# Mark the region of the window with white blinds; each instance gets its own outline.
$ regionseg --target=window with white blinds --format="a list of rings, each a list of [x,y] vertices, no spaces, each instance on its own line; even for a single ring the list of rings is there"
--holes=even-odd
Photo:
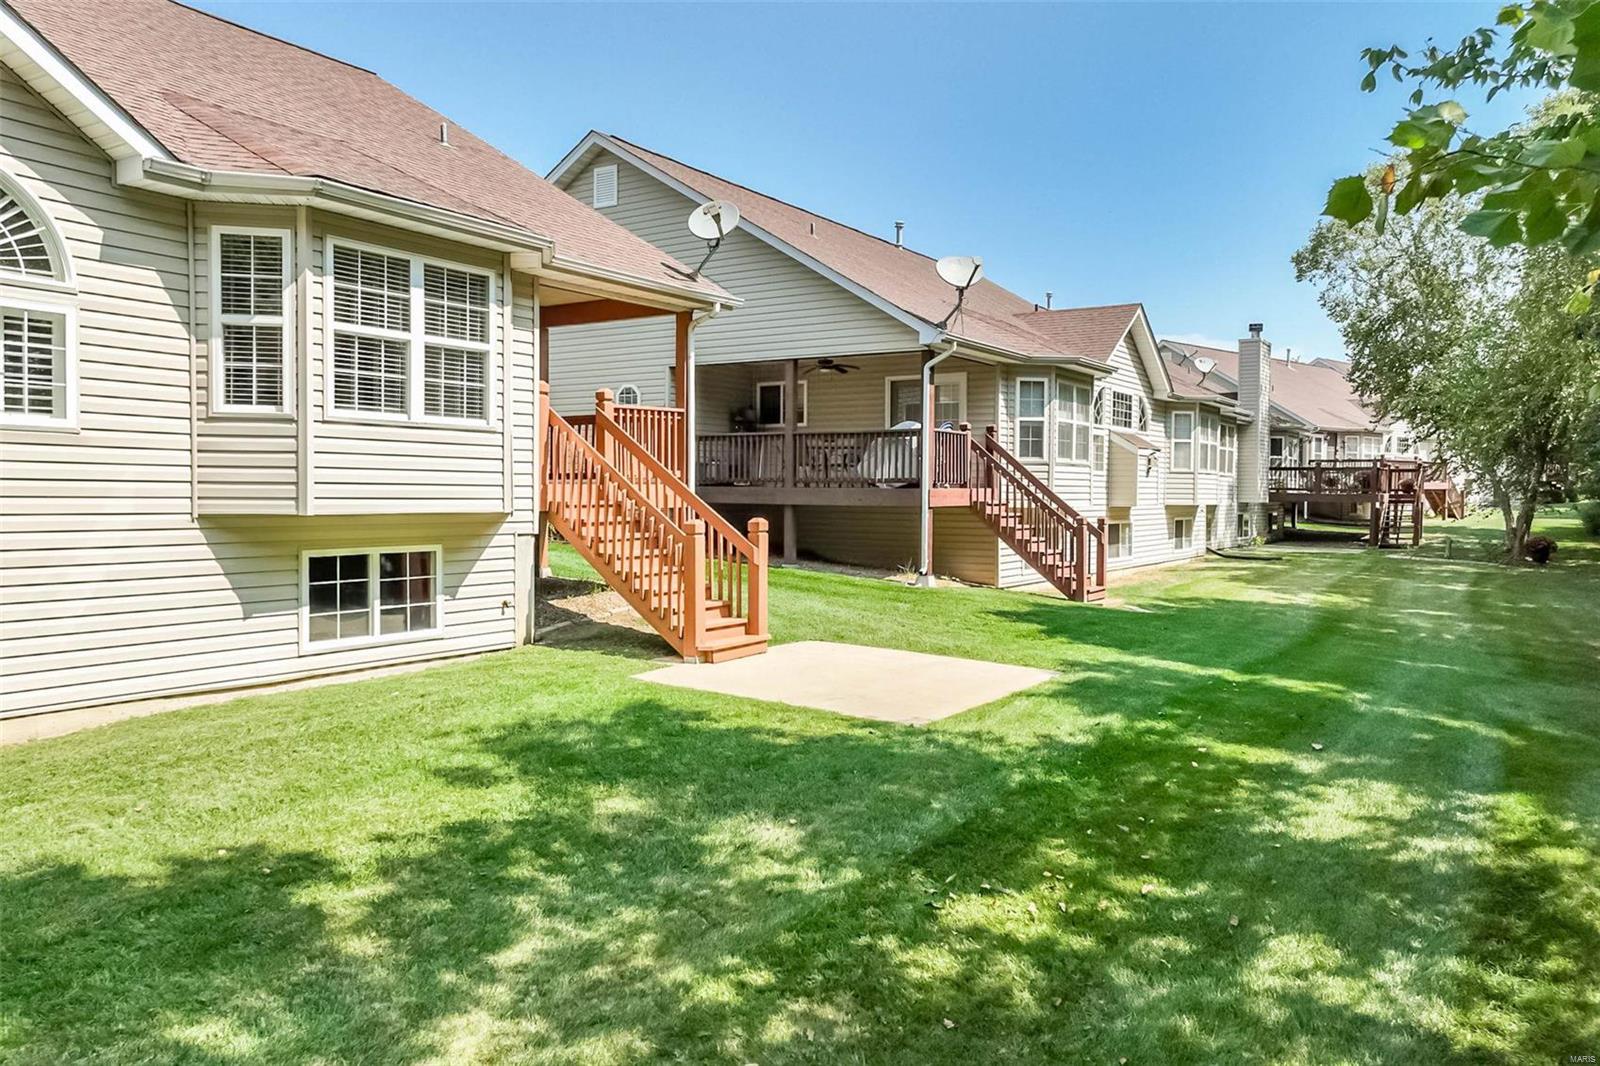
[[[493,323],[491,278],[488,273],[384,250],[334,243],[331,254],[333,364],[331,408],[334,412],[404,418],[488,422]]]
[[[428,263],[423,268],[424,335],[424,412],[428,417],[482,421],[486,417],[489,340],[489,278],[484,274]]]
[[[1092,419],[1091,414],[1092,397],[1090,387],[1058,379],[1056,383],[1057,457],[1061,461],[1089,463]]]
[[[0,351],[3,355],[3,409],[7,421],[42,423],[64,421],[68,416],[67,318],[65,314],[0,305]]]
[[[41,223],[32,217],[15,195],[0,185],[0,270],[9,271],[32,277],[55,278],[56,270]]]
[[[214,336],[219,339],[211,363],[214,411],[286,411],[289,344],[288,330],[290,233],[286,230],[214,228],[213,232],[212,292],[216,311]]]

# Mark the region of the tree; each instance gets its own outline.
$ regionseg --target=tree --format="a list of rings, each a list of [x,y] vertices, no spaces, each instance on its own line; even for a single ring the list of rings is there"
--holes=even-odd
[[[1477,29],[1450,50],[1429,44],[1416,59],[1399,46],[1363,50],[1368,69],[1361,88],[1372,92],[1385,69],[1397,82],[1413,84],[1410,108],[1387,138],[1403,154],[1398,164],[1372,176],[1351,175],[1333,183],[1324,214],[1353,225],[1372,219],[1380,233],[1391,214],[1405,216],[1427,202],[1481,193],[1474,210],[1460,215],[1460,226],[1500,248],[1519,243],[1534,247],[1558,240],[1571,254],[1584,258],[1600,255],[1600,116],[1580,98],[1578,106],[1552,108],[1506,130],[1481,132],[1468,128],[1468,111],[1453,97],[1424,103],[1431,90],[1449,93],[1468,85],[1487,90],[1487,97],[1517,86],[1600,93],[1600,0],[1535,0],[1502,7],[1496,26]],[[1600,275],[1596,273],[1571,297],[1577,314],[1589,309]]]
[[[1560,246],[1500,247],[1466,232],[1461,223],[1482,210],[1480,202],[1454,195],[1417,206],[1380,228],[1375,218],[1355,226],[1322,222],[1293,258],[1298,279],[1316,284],[1321,305],[1342,331],[1351,359],[1350,382],[1374,402],[1382,415],[1402,418],[1489,490],[1505,518],[1507,559],[1520,561],[1542,487],[1553,464],[1571,454],[1579,425],[1592,407],[1597,365],[1592,316],[1576,318],[1562,307],[1575,284],[1584,277],[1584,267]]]

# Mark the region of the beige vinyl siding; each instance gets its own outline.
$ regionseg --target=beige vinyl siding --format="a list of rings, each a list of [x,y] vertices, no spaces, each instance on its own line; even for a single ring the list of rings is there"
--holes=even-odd
[[[745,364],[730,364],[697,368],[696,379],[697,383],[695,420],[697,433],[720,433],[732,431],[732,413],[754,403],[754,381],[758,370],[764,375],[773,373],[772,367],[755,367]],[[780,365],[777,375],[778,379],[782,378]]]
[[[191,518],[190,342],[186,215],[183,202],[117,188],[104,156],[0,65],[0,164],[40,201],[63,235],[77,276],[80,429],[65,433],[0,427],[0,714],[15,714],[266,682],[509,646],[515,641],[514,619],[500,604],[513,596],[513,536],[502,516],[212,517]],[[441,637],[301,655],[299,648],[299,553],[310,548],[434,545],[442,547],[445,633]],[[273,452],[277,438],[244,429],[224,441],[238,456]],[[223,454],[224,432],[204,421],[209,460]],[[370,470],[386,469],[397,461],[379,449]],[[202,461],[202,470],[226,469],[229,461]],[[204,269],[197,274],[202,294],[209,290]]]
[[[826,561],[894,570],[911,570],[917,566],[918,511],[915,507],[802,507],[797,512],[799,531],[797,542],[801,552]],[[934,511],[934,573],[978,584],[995,584],[997,572],[996,538],[971,511],[961,508],[939,508]]]
[[[745,302],[696,328],[696,360],[702,366],[738,361],[825,357],[913,350],[918,346],[915,331],[743,229],[727,236],[705,273]],[[705,244],[687,231],[687,219],[696,202],[610,154],[596,150],[565,184],[568,192],[582,202],[591,203],[593,167],[615,163],[618,169],[618,203],[600,212],[683,262],[696,265],[705,255]],[[669,325],[665,344],[629,341],[633,334],[616,324],[564,339],[561,349],[552,341],[552,396],[567,365],[603,360],[611,372],[631,372],[644,379],[661,380],[672,359]]]
[[[594,414],[596,392],[601,389],[617,390],[628,383],[640,389],[642,404],[668,406],[668,380],[675,364],[674,318],[666,316],[564,327],[550,330],[550,362],[551,408],[565,416]],[[703,325],[696,329],[696,348],[704,329]]]
[[[847,360],[859,368],[843,374],[811,370],[815,361],[801,361],[797,381],[805,383],[807,399],[807,431],[860,431],[886,428],[887,383],[890,378],[917,378],[921,372],[921,357],[915,354],[858,357]],[[785,367],[782,363],[701,367],[698,378],[702,392],[697,407],[700,432],[726,432],[729,414],[733,409],[754,404],[756,383],[785,380]],[[995,419],[994,373],[989,365],[953,357],[935,366],[935,374],[942,378],[948,375],[965,375],[967,419],[977,434]]]

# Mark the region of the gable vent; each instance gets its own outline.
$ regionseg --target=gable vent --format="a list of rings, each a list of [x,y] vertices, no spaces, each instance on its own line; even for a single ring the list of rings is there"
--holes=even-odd
[[[593,174],[593,207],[600,208],[615,206],[618,201],[617,168],[614,164],[595,168]]]

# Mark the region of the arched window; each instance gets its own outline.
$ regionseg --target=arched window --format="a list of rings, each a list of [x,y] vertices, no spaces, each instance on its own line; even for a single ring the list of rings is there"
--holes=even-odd
[[[641,397],[640,390],[634,384],[623,384],[617,389],[615,403],[629,405],[636,405],[640,403]]]
[[[0,170],[0,387],[0,424],[51,429],[74,429],[77,418],[76,358],[76,309],[73,297],[71,264],[57,231],[39,203],[8,174]]]

